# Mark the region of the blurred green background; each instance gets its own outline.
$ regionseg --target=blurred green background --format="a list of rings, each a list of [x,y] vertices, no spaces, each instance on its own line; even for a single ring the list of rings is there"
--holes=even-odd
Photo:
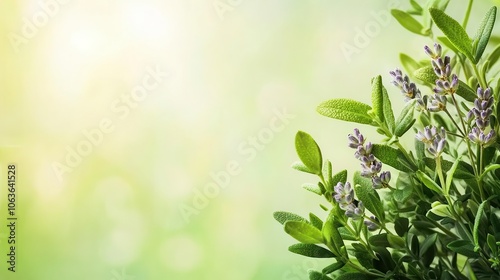
[[[322,200],[301,188],[302,183],[315,182],[313,177],[292,170],[290,166],[297,158],[294,151],[294,135],[299,130],[307,131],[318,141],[326,158],[332,159],[334,171],[359,168],[346,144],[346,136],[355,125],[327,119],[315,113],[315,106],[323,100],[338,97],[349,97],[369,103],[370,78],[381,73],[398,113],[403,103],[397,90],[390,86],[388,72],[399,65],[399,51],[414,54],[416,59],[425,59],[422,46],[432,41],[405,32],[388,13],[390,7],[409,8],[407,1],[384,1],[362,0],[349,1],[147,0],[105,1],[49,0],[33,1],[23,0],[0,2],[0,126],[0,158],[3,177],[8,163],[18,163],[17,273],[7,272],[6,187],[0,188],[0,279],[93,279],[114,280],[167,279],[228,279],[235,280],[268,279],[290,280],[307,279],[307,268],[321,269],[328,261],[306,259],[288,252],[286,248],[294,242],[271,216],[275,210],[288,210],[306,216],[311,210],[323,218],[325,214],[317,205]],[[477,1],[469,27],[473,31],[483,14],[494,1]],[[461,20],[467,1],[452,0],[449,12]],[[380,139],[369,127],[360,127],[373,141]]]

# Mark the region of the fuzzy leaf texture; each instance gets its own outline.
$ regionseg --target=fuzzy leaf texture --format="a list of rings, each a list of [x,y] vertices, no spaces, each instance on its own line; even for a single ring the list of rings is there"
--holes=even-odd
[[[362,124],[366,124],[373,125],[373,119],[368,115],[368,111],[372,109],[369,105],[356,101],[349,99],[345,99],[341,98],[339,99],[334,99],[325,101],[320,104],[317,108],[317,112],[327,117],[340,120],[358,123]]]
[[[288,212],[280,211],[276,211],[278,212],[274,212],[273,216],[279,223],[284,224],[288,221],[293,221],[306,222],[308,221],[304,218],[298,215]]]
[[[295,145],[297,153],[299,157],[302,162],[307,168],[307,169],[311,171],[315,174],[321,174],[322,166],[322,157],[321,152],[319,147],[313,138],[308,134],[304,132],[300,131],[296,134]]]
[[[300,243],[291,246],[287,249],[291,252],[305,256],[315,258],[334,258],[335,256],[333,253],[326,249],[322,247],[318,246],[314,244],[304,244]]]
[[[323,243],[323,238],[321,232],[317,228],[310,224],[306,222],[296,221],[287,221],[284,225],[285,232],[300,242],[307,244],[318,244]]]
[[[405,172],[412,172],[413,170],[401,164],[400,160],[403,160],[405,156],[400,150],[387,146],[388,145],[373,144],[372,152],[375,157],[379,159],[382,163],[386,164],[398,170]]]
[[[312,280],[332,280],[331,278],[319,272],[312,270],[311,270],[307,273],[309,273],[309,279]]]
[[[462,53],[471,61],[476,65],[477,62],[473,54],[472,47],[472,41],[466,32],[461,25],[461,24],[441,10],[434,8],[430,8],[429,11],[432,19],[436,25],[444,34],[458,50]]]
[[[495,23],[497,9],[494,5],[487,13],[483,19],[478,30],[473,42],[473,45],[475,49],[475,61],[479,61],[487,45],[491,35],[491,33]]]
[[[424,29],[423,25],[412,16],[408,13],[404,11],[396,9],[392,9],[391,12],[392,16],[406,29],[411,32],[420,35],[427,36],[430,34],[430,30],[424,30]]]

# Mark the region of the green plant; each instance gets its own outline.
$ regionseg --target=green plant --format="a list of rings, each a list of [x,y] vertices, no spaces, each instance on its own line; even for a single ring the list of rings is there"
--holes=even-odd
[[[310,279],[316,280],[325,279],[500,279],[500,139],[496,133],[499,129],[500,103],[500,77],[497,62],[500,56],[500,44],[486,50],[489,41],[499,42],[499,38],[491,35],[496,17],[496,7],[490,8],[472,38],[465,32],[473,2],[469,1],[462,24],[445,13],[448,1],[430,1],[423,7],[414,0],[410,0],[412,11],[393,10],[392,15],[409,31],[439,41],[432,48],[425,46],[424,51],[430,58],[420,62],[405,54],[400,55],[401,63],[410,76],[405,75],[400,68],[390,72],[393,84],[403,92],[406,104],[396,118],[389,97],[380,75],[372,79],[372,106],[349,99],[336,99],[325,101],[318,106],[317,111],[327,117],[374,127],[385,139],[379,144],[371,144],[357,128],[348,137],[348,144],[361,164],[361,171],[356,171],[349,181],[347,169],[333,172],[331,162],[324,159],[318,144],[309,134],[299,131],[294,139],[299,161],[292,168],[319,176],[318,184],[306,184],[303,188],[326,198],[328,206],[320,205],[327,213],[324,220],[311,212],[308,219],[289,212],[276,212],[273,217],[284,226],[284,231],[301,243],[288,247],[291,252],[314,258],[333,258],[332,263],[321,271],[309,271]],[[415,144],[406,148],[398,139],[415,131]],[[434,37],[433,25],[440,29],[445,37]],[[387,171],[387,166],[393,167],[393,172]]]

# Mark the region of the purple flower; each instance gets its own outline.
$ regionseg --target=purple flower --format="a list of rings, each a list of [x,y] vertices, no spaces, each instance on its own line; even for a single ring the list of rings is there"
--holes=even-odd
[[[437,158],[443,152],[447,142],[446,139],[446,132],[444,128],[439,129],[434,126],[426,126],[423,131],[418,131],[416,135],[416,139],[426,144],[428,152]]]
[[[477,97],[474,102],[474,106],[468,113],[466,119],[469,123],[474,120],[474,126],[471,130],[468,135],[469,139],[477,144],[482,146],[491,144],[494,140],[496,136],[496,132],[492,129],[487,133],[486,132],[490,125],[490,118],[492,114],[492,109],[494,100],[492,94],[491,88],[483,89],[479,87],[477,90]]]
[[[334,192],[333,196],[335,200],[339,205],[342,210],[346,210],[350,204],[352,204],[354,200],[354,192],[349,182],[344,183],[343,185],[340,181],[334,188]]]
[[[429,48],[431,47],[425,46],[424,49],[425,53],[432,58],[431,64],[434,71],[438,78],[435,83],[436,83],[434,90],[435,93],[442,95],[453,94],[457,91],[459,84],[458,76],[451,73],[451,60],[449,56],[442,57],[442,46],[435,42],[434,47],[434,51]]]
[[[422,98],[420,90],[416,87],[415,83],[411,82],[410,81],[408,76],[407,75],[403,75],[402,71],[397,68],[393,71],[389,71],[390,74],[393,78],[392,84],[393,84],[401,90],[401,92],[405,98],[405,102],[407,102],[413,99],[417,99],[417,102],[420,104],[424,102]],[[425,104],[424,107],[425,109]]]
[[[354,154],[356,159],[358,159],[361,163],[362,170],[361,171],[361,176],[369,178],[372,178],[373,186],[375,188],[379,188],[382,186],[387,187],[390,180],[390,172],[389,175],[385,174],[385,178],[389,178],[389,180],[386,180],[385,184],[378,184],[379,180],[378,175],[382,169],[382,163],[376,159],[372,152],[373,146],[371,142],[364,144],[366,139],[363,136],[358,129],[354,129],[354,133],[348,135],[349,144],[347,145],[357,151]]]

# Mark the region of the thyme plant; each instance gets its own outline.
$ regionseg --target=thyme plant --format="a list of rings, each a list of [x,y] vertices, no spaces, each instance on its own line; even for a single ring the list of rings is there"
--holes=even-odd
[[[392,71],[386,76],[401,94],[407,104],[396,114],[380,75],[372,79],[371,105],[344,98],[328,100],[318,106],[317,111],[326,117],[360,124],[346,138],[346,147],[353,149],[353,155],[360,163],[360,168],[349,177],[347,170],[333,170],[331,161],[324,160],[319,146],[310,134],[300,131],[296,134],[295,145],[300,162],[293,165],[296,170],[317,175],[318,183],[304,185],[305,189],[324,197],[327,203],[319,205],[326,213],[318,216],[312,212],[307,219],[289,212],[276,212],[273,217],[284,226],[284,231],[299,242],[289,247],[289,251],[312,258],[330,258],[332,263],[320,271],[309,270],[310,280],[341,279],[500,279],[500,137],[498,137],[500,109],[500,76],[497,62],[500,56],[500,38],[492,36],[497,10],[494,6],[486,14],[472,37],[465,31],[474,1],[469,1],[464,19],[461,23],[449,16],[445,11],[449,1],[429,0],[424,6],[410,0],[412,11],[391,10],[392,14],[406,30],[429,38],[429,46],[423,46],[421,55],[400,54],[402,67]],[[372,143],[361,132],[372,126],[384,139],[379,143]],[[410,133],[415,145],[405,146],[398,139]],[[436,26],[444,36],[435,36]],[[420,56],[427,58],[422,60],[413,59]]]

